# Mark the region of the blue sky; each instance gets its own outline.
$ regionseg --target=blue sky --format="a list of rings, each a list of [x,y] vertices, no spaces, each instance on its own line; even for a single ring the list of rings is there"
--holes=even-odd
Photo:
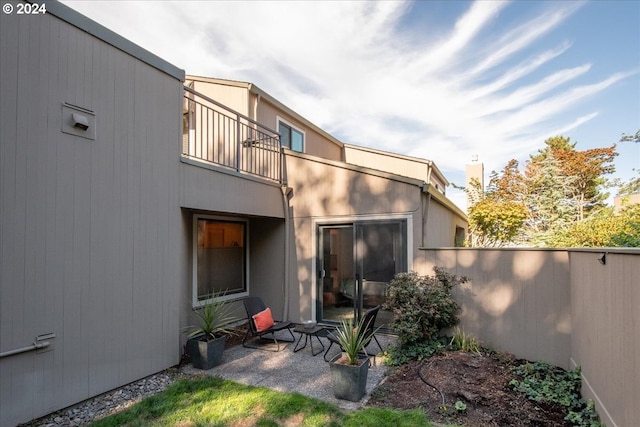
[[[252,82],[344,142],[378,148],[433,160],[452,182],[463,185],[465,164],[476,154],[485,165],[485,171],[499,170],[513,157],[522,163],[552,135],[565,135],[576,141],[579,150],[616,144],[622,133],[633,134],[640,128],[640,1],[503,1],[337,2],[109,1],[64,1],[67,5],[192,74]],[[618,143],[617,176],[627,181],[640,166],[640,144]],[[449,187],[447,195],[464,209],[464,195]]]

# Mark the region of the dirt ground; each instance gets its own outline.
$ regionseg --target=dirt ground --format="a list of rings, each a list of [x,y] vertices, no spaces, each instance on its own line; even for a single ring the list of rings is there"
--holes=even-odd
[[[396,368],[392,368],[384,382],[374,391],[367,405],[372,406],[401,409],[411,409],[420,407],[428,413],[431,420],[440,423],[460,424],[466,427],[487,426],[565,426],[564,418],[566,414],[560,405],[551,405],[536,404],[517,394],[509,388],[508,383],[514,377],[510,372],[511,367],[524,362],[507,355],[498,353],[478,355],[464,352],[446,352],[430,358],[423,362],[415,362]]]

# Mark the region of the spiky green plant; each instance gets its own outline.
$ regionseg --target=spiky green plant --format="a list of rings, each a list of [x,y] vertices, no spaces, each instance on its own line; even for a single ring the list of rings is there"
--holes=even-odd
[[[375,331],[368,331],[367,329],[369,325],[364,323],[365,320],[363,316],[358,322],[354,323],[353,319],[343,319],[341,326],[335,333],[335,336],[339,344],[347,356],[349,364],[353,365],[357,364],[357,357],[359,352],[363,350],[366,345]]]
[[[199,335],[204,335],[204,340],[209,341],[214,339],[216,335],[222,333],[231,334],[234,332],[229,328],[241,319],[233,315],[232,307],[229,302],[221,299],[224,293],[214,295],[212,299],[200,308],[194,308],[193,313],[197,321],[196,324],[187,327],[190,338]]]

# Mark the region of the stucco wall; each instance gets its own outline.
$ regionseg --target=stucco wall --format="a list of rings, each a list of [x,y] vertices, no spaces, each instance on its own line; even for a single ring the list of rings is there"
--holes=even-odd
[[[476,336],[484,343],[493,348],[510,352],[519,357],[531,360],[543,360],[565,368],[569,367],[572,328],[571,321],[569,262],[566,251],[541,250],[439,249],[421,251],[422,257],[414,269],[421,274],[433,275],[433,266],[441,266],[454,273],[472,279],[461,289],[456,289],[455,294],[462,307],[460,315],[463,328]]]
[[[378,174],[373,171],[360,170],[341,163],[332,162],[288,152],[287,156],[288,184],[294,191],[290,202],[293,227],[291,236],[290,301],[290,318],[295,321],[312,318],[312,312],[316,295],[316,269],[315,265],[317,229],[318,223],[327,224],[338,222],[347,223],[364,219],[402,218],[409,221],[411,253],[416,253],[422,231],[421,214],[422,205],[421,200],[422,191],[417,181],[403,180],[391,175]]]

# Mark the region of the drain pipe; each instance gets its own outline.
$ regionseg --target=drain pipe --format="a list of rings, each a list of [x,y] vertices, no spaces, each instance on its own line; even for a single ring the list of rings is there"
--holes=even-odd
[[[421,247],[425,247],[425,234],[428,217],[428,213],[430,205],[431,197],[431,193],[429,192],[429,188],[431,184],[432,169],[433,163],[432,161],[428,161],[427,172],[427,180],[421,186],[422,193],[426,195],[426,197],[421,197],[423,206],[422,213],[422,222],[421,243]]]
[[[422,183],[421,188],[423,195],[421,195],[422,203],[423,206],[422,211],[422,219],[421,242],[421,247],[425,247],[425,234],[428,217],[429,207],[430,207],[431,195],[429,191],[429,183]]]
[[[284,257],[284,280],[283,289],[284,303],[282,320],[289,320],[289,304],[290,282],[290,229],[291,223],[289,212],[289,201],[292,196],[293,189],[283,184],[281,187],[283,199],[283,206],[285,225]]]

